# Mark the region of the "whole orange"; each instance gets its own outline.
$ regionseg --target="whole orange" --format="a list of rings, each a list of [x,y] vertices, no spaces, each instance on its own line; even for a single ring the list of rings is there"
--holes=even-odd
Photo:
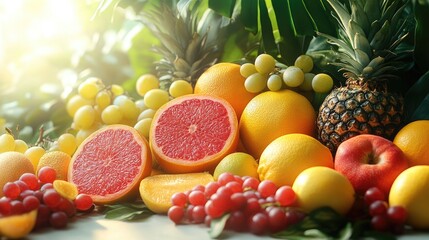
[[[12,182],[18,180],[23,173],[34,173],[34,168],[30,160],[22,153],[9,151],[10,152],[5,152],[0,154],[0,197],[4,196],[2,190],[4,185],[8,182]]]
[[[243,112],[239,124],[240,138],[246,150],[257,159],[258,159],[267,145],[280,136],[291,133],[299,133],[314,136],[316,114],[314,109],[310,102],[303,96],[291,90],[276,91],[278,92],[270,91],[264,92],[256,96],[248,103]]]
[[[228,63],[218,63],[214,65],[209,68],[199,77],[197,81],[194,89],[194,93],[199,94],[205,94],[214,95],[225,99],[231,104],[235,111],[239,120],[243,110],[247,104],[256,94],[247,91],[244,86],[245,78],[240,73],[240,65],[232,63]]]
[[[429,165],[429,120],[419,120],[410,123],[403,127],[396,135],[393,141],[393,143],[401,149],[408,160],[410,166],[421,165]]]

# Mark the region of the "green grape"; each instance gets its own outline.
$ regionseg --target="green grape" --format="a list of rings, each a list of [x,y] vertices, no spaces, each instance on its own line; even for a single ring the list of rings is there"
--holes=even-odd
[[[262,74],[268,74],[273,71],[275,70],[275,66],[276,62],[274,58],[271,55],[267,54],[261,54],[255,59],[255,63],[254,64],[257,71]]]
[[[244,77],[246,78],[255,73],[257,73],[257,71],[254,64],[250,63],[245,63],[241,65],[240,70],[240,74]]]
[[[96,117],[96,113],[93,107],[88,105],[84,105],[86,106],[83,106],[77,110],[73,118],[73,122],[74,122],[77,129],[87,129],[91,127],[95,122]]]
[[[124,95],[119,95],[115,97],[113,101],[113,105],[120,106],[122,103],[123,102],[127,100],[128,98],[128,96]]]
[[[89,80],[85,81],[79,85],[78,90],[79,95],[86,99],[93,100],[91,99],[95,99],[96,96],[99,91],[99,87],[96,81],[87,81]]]
[[[300,86],[299,84],[299,89],[303,91],[311,91],[313,90],[312,85],[313,76],[314,78],[315,74],[311,73],[305,73],[304,76],[304,80],[302,84]]]
[[[140,112],[144,111],[145,110],[149,108],[144,104],[144,99],[142,98],[143,99],[139,99],[135,101],[136,106],[138,107]]]
[[[10,134],[9,133],[5,133],[1,135],[0,136],[0,153],[6,152],[9,151],[14,151],[15,147],[15,141],[14,137]]]
[[[244,84],[247,91],[253,93],[258,93],[262,91],[263,91],[267,84],[267,76],[260,73],[254,73],[246,79]]]
[[[333,79],[329,75],[322,73],[315,75],[312,81],[312,87],[314,91],[314,92],[321,93],[326,93],[330,91],[333,87]]]
[[[151,89],[145,94],[144,98],[144,102],[147,107],[155,110],[159,108],[163,105],[169,101],[169,93],[166,91],[159,89]]]
[[[93,105],[93,101],[86,99],[79,95],[74,95],[68,100],[66,105],[66,109],[69,115],[69,116],[74,117],[75,114],[77,110],[83,106],[88,105]]]
[[[313,58],[308,55],[300,55],[295,61],[294,65],[299,68],[305,73],[309,73],[313,68]]]
[[[283,73],[283,80],[287,87],[297,87],[303,83],[304,81],[304,72],[299,68],[295,66],[288,66]]]
[[[184,95],[191,94],[193,93],[193,89],[192,85],[188,82],[184,80],[176,80],[170,85],[169,89],[169,93],[172,97],[176,98]]]
[[[20,139],[16,139],[14,140],[15,142],[15,146],[14,151],[18,152],[23,153],[28,149],[28,146],[26,142]]]
[[[123,117],[123,114],[118,105],[109,105],[103,110],[101,114],[101,118],[103,122],[104,123],[108,125],[120,123]]]
[[[283,82],[282,77],[276,74],[272,74],[274,75],[269,76],[267,83],[268,89],[270,89],[272,91],[277,91],[281,89],[282,87]]]
[[[126,98],[121,101],[119,101],[117,106],[118,106],[120,110],[123,114],[123,118],[125,118],[131,120],[136,120],[140,112],[138,108],[134,102],[129,98]]]
[[[40,158],[45,154],[46,150],[45,149],[39,146],[30,146],[24,153],[24,155],[30,160],[32,164],[36,171]]]
[[[154,75],[150,74],[145,74],[141,76],[140,76],[137,81],[136,84],[136,90],[139,95],[143,97],[149,90],[159,88],[159,82],[158,78]]]
[[[152,118],[144,118],[136,123],[134,127],[140,134],[140,135],[144,137],[148,140],[149,138],[149,131],[151,126],[152,120]]]
[[[156,110],[152,109],[147,109],[143,111],[142,111],[138,117],[138,121],[139,121],[146,118],[153,118],[154,114],[155,116]]]
[[[95,98],[95,102],[98,107],[102,110],[103,109],[109,105],[111,104],[111,97],[110,93],[106,90],[101,90],[103,91],[98,92]]]
[[[58,139],[58,148],[59,150],[68,154],[71,156],[72,156],[75,151],[77,147],[76,137],[73,134],[69,133],[62,133]]]
[[[76,143],[78,147],[88,136],[89,136],[99,128],[96,127],[92,127],[94,128],[86,129],[80,129],[76,134]]]
[[[114,95],[114,96],[118,96],[124,94],[125,91],[124,90],[122,86],[116,84],[112,84],[111,86],[111,90]]]

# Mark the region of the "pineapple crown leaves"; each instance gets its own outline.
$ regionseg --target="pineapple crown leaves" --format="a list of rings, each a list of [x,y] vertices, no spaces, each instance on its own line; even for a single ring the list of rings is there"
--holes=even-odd
[[[398,77],[392,72],[403,70],[409,68],[412,63],[409,58],[412,54],[412,46],[403,46],[403,41],[407,37],[413,26],[412,18],[410,14],[406,14],[405,11],[408,1],[403,3],[402,0],[373,0],[369,1],[361,0],[349,0],[349,8],[337,0],[327,0],[333,10],[333,16],[339,24],[339,37],[337,38],[320,32],[317,34],[327,39],[328,43],[336,47],[335,60],[330,64],[340,67],[340,71],[346,71],[345,76],[349,78],[370,80],[377,78],[377,81],[382,81]]]
[[[198,18],[198,0],[192,7],[190,4],[180,5],[167,5],[162,1],[160,5],[151,11],[148,11],[142,14],[142,18],[143,22],[148,28],[160,41],[160,45],[153,48],[153,50],[161,55],[162,59],[155,63],[157,74],[160,80],[161,88],[166,89],[175,79],[181,79],[189,81],[193,86],[201,73],[216,62],[220,56],[221,51],[223,28],[228,25],[221,17],[210,9],[206,10],[200,18]]]

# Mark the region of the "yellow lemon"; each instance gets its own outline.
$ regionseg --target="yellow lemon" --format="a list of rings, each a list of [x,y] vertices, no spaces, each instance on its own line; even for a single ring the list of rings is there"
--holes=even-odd
[[[389,204],[392,206],[398,205],[403,206],[406,210],[408,215],[407,220],[408,224],[414,228],[419,229],[429,229],[429,206],[428,202],[429,196],[429,166],[413,166],[403,171],[395,180],[391,188],[389,195]]]
[[[323,166],[333,168],[333,156],[327,147],[322,144],[316,139],[308,135],[295,133],[296,134],[287,134],[276,139],[268,145],[262,153],[259,161],[258,172],[260,180],[271,180],[278,186],[286,185],[291,186],[298,175],[305,169],[315,166]]]
[[[321,207],[330,207],[340,214],[345,215],[351,208],[355,200],[355,192],[353,187],[349,180],[345,176],[331,168],[318,166],[309,168],[300,173],[296,179],[292,187],[296,194],[298,206],[306,212],[311,212],[311,211]]]
[[[219,163],[215,169],[213,176],[216,181],[219,175],[225,172],[228,172],[234,175],[243,176],[248,176],[253,177],[258,179],[259,177],[257,172],[258,164],[254,157],[252,155],[242,152],[236,152],[228,155],[223,158]]]
[[[410,123],[403,127],[396,135],[393,141],[393,143],[399,147],[403,152],[409,162],[410,166],[421,165],[429,165],[429,120],[419,120]]]

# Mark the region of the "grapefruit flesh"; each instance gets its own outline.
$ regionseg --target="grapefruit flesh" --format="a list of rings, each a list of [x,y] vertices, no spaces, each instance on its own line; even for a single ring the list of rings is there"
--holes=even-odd
[[[224,156],[236,150],[238,142],[238,122],[237,117],[233,108],[227,101],[220,97],[198,94],[193,94],[173,99],[158,110],[153,119],[149,137],[152,151],[161,168],[168,173],[184,173],[208,171],[213,171],[216,166]]]
[[[73,157],[69,166],[68,177],[69,181],[76,185],[80,193],[84,193],[90,195],[96,204],[109,204],[132,199],[138,195],[138,189],[140,181],[151,173],[152,160],[147,141],[141,137],[137,131],[133,128],[125,125],[110,125],[95,132],[88,137],[79,147]]]

